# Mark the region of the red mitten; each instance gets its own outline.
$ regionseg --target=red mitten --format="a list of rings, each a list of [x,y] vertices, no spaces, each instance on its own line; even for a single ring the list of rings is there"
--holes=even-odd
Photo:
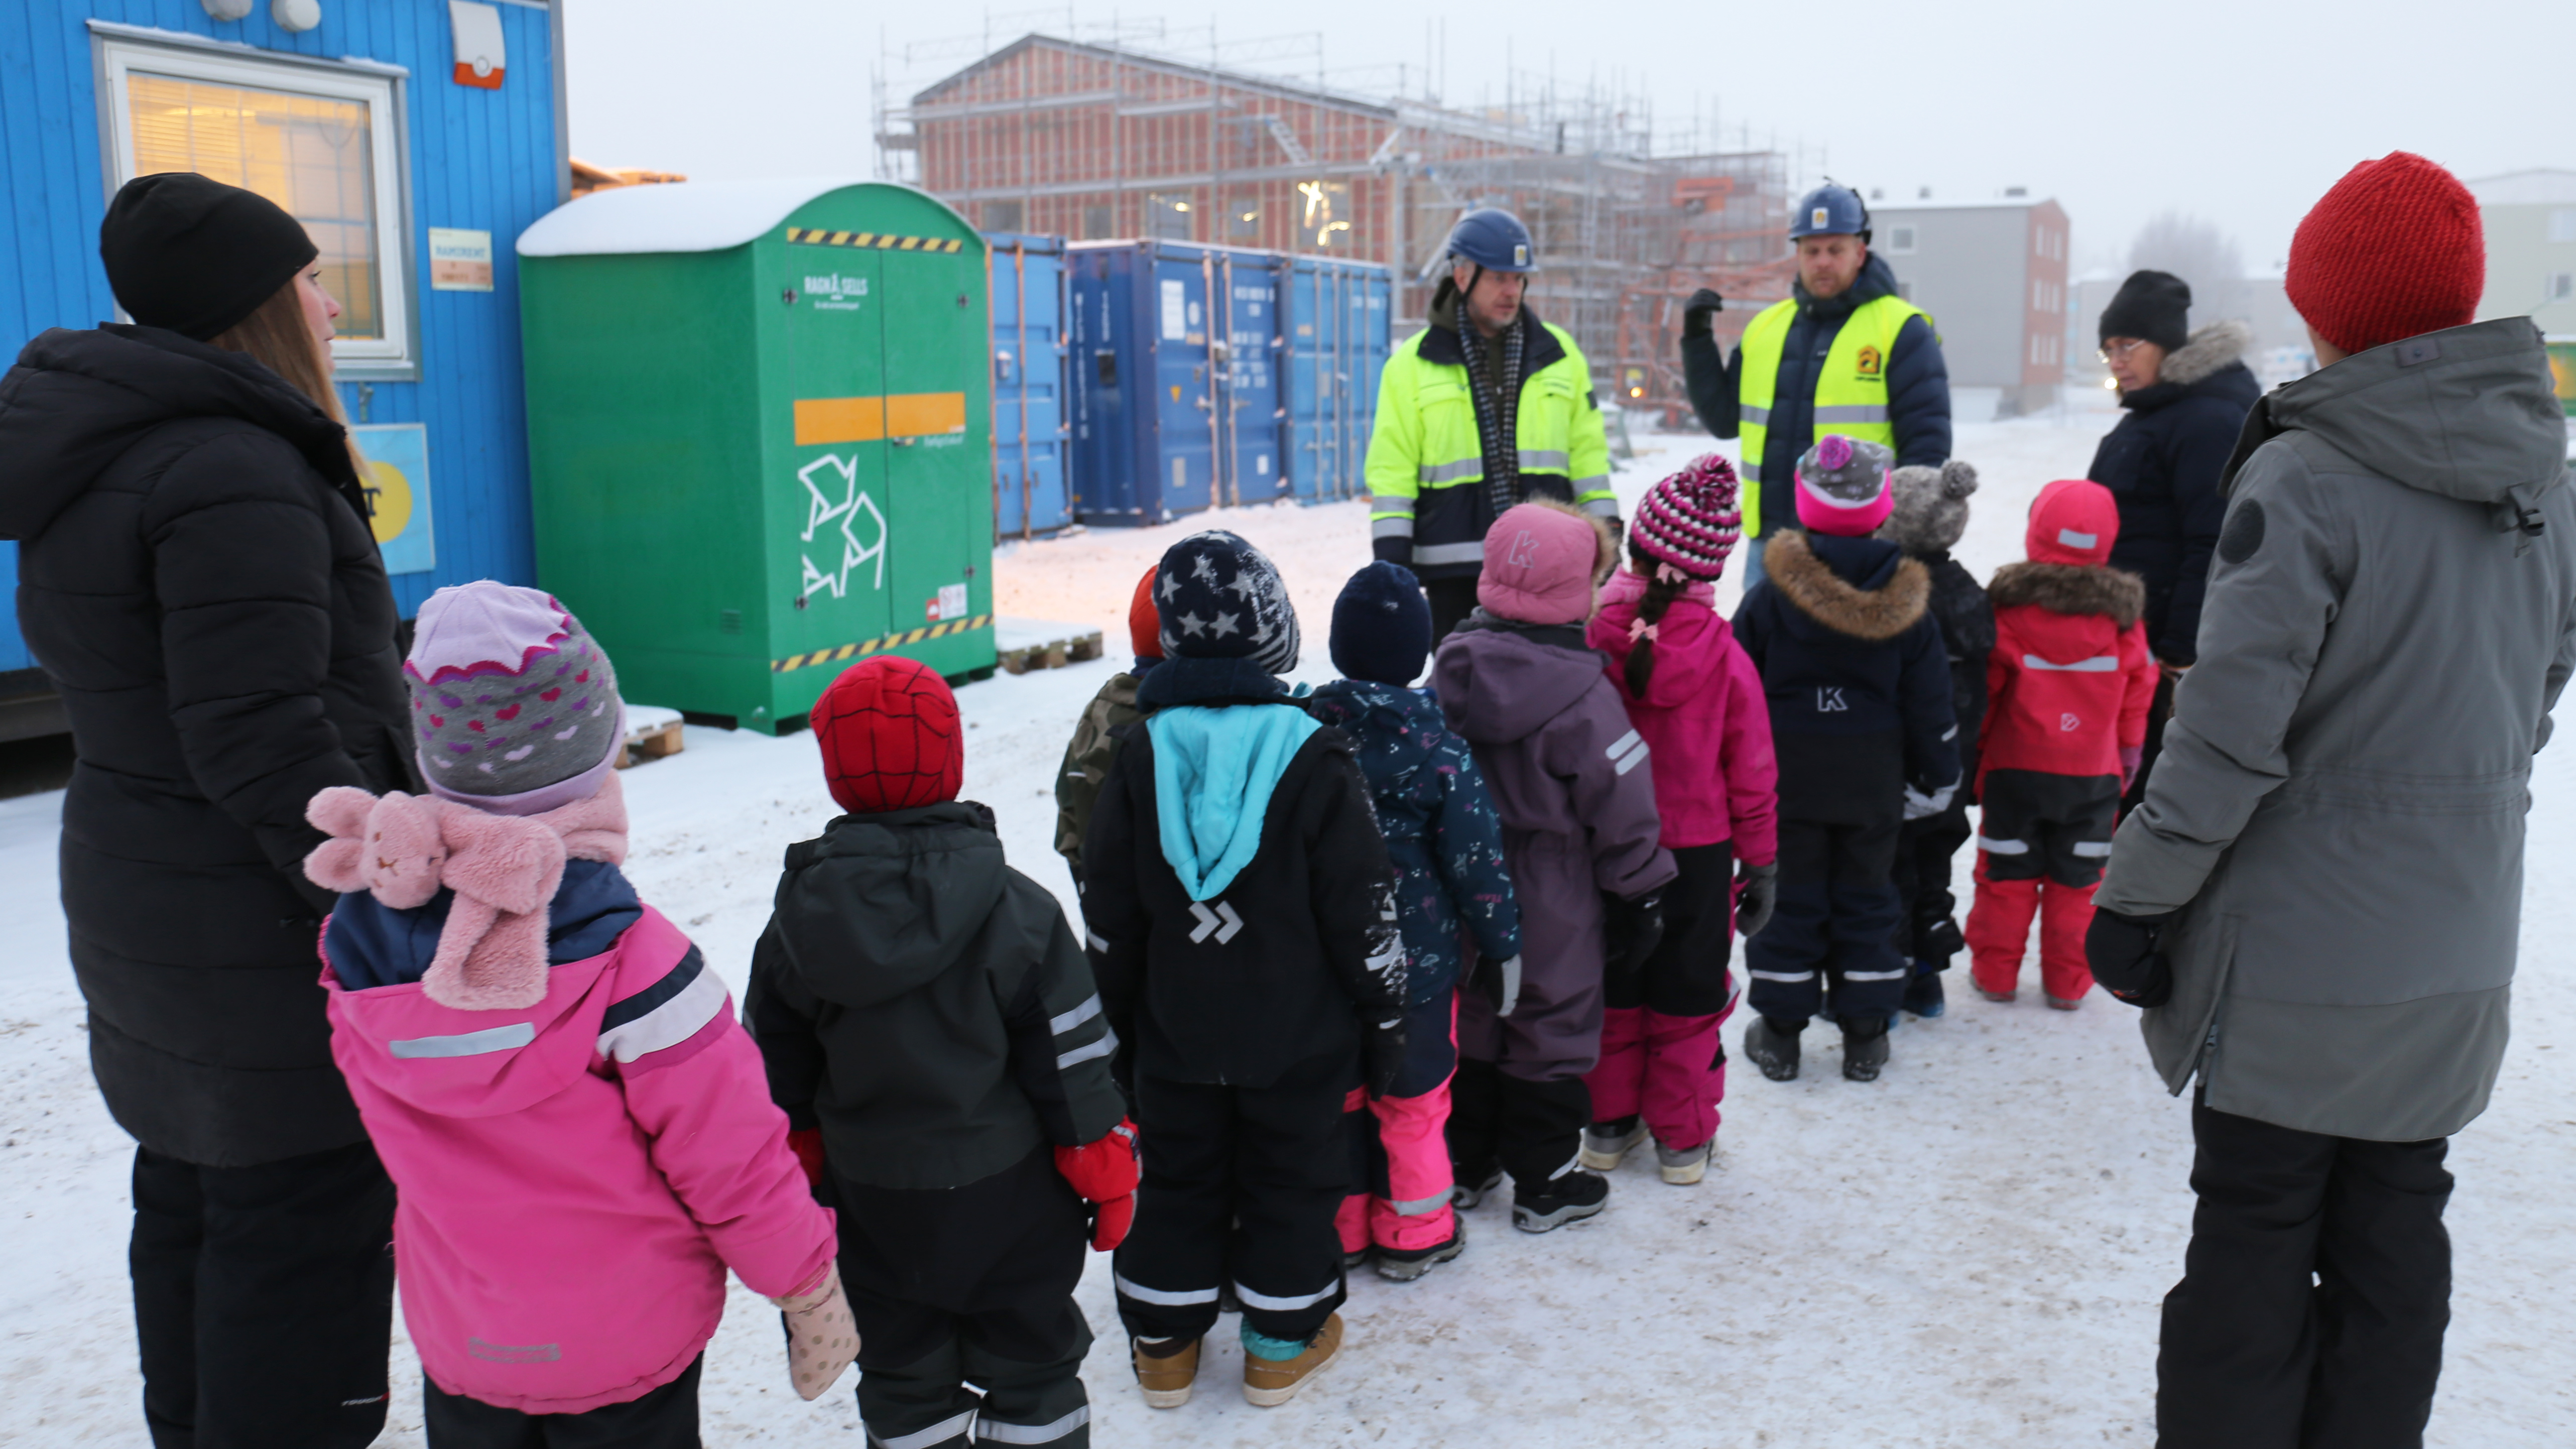
[[[1125,1237],[1134,1215],[1133,1197],[1140,1179],[1136,1145],[1136,1129],[1131,1119],[1122,1122],[1092,1143],[1076,1147],[1057,1146],[1053,1151],[1059,1172],[1083,1200],[1097,1205],[1092,1244],[1096,1251],[1109,1251]]]
[[[822,1135],[819,1128],[790,1131],[787,1137],[788,1145],[799,1161],[810,1186],[818,1186],[822,1183],[826,1159]]]

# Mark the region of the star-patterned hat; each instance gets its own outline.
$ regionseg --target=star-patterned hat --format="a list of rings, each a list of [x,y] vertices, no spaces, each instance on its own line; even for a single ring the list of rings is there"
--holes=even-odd
[[[1164,655],[1179,658],[1245,658],[1275,676],[1295,669],[1301,647],[1298,622],[1281,576],[1268,558],[1240,536],[1221,530],[1209,530],[1186,537],[1166,551],[1158,567],[1155,598]]]

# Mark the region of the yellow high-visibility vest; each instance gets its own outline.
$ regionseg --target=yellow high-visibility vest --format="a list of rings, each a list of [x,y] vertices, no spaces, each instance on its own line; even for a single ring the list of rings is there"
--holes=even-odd
[[[1833,433],[1894,448],[1895,435],[1888,407],[1887,373],[1897,337],[1909,318],[1929,315],[1892,293],[1860,305],[1849,315],[1831,347],[1815,384],[1813,432],[1818,436]],[[1763,456],[1779,367],[1797,303],[1789,298],[1766,308],[1747,325],[1740,344],[1742,360],[1739,389],[1741,510],[1747,538],[1760,533]]]

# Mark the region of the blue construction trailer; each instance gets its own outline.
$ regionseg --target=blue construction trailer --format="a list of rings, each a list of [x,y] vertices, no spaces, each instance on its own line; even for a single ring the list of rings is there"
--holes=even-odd
[[[321,248],[326,280],[345,308],[334,350],[341,399],[370,463],[377,532],[405,616],[439,585],[485,577],[535,582],[513,237],[568,197],[558,0],[15,0],[0,7],[0,175],[17,221],[0,232],[0,341],[13,351],[47,327],[88,327],[119,317],[96,252],[106,200],[133,175],[190,169],[263,192],[303,221]],[[0,547],[0,740],[62,730],[60,710],[16,628],[16,546]]]

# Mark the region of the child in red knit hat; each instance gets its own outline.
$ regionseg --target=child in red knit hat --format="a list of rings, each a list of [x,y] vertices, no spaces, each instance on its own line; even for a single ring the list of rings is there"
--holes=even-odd
[[[852,666],[825,690],[810,714],[832,796],[846,811],[819,838],[790,846],[770,922],[755,950],[745,1012],[817,1194],[839,1206],[841,1278],[860,1332],[858,1406],[871,1442],[1002,1442],[1087,1445],[1087,1396],[1078,1372],[1092,1335],[1071,1295],[1084,1267],[1083,1242],[1105,1252],[1125,1235],[1138,1176],[1133,1133],[1108,1065],[1115,1048],[1082,946],[1051,893],[1008,866],[987,807],[957,800],[964,758],[956,701],[940,675],[912,659],[881,655]]]
[[[1149,567],[1138,581],[1131,598],[1128,619],[1134,666],[1108,679],[1080,716],[1056,777],[1058,820],[1056,849],[1068,862],[1079,894],[1083,884],[1082,852],[1084,832],[1118,746],[1115,731],[1145,717],[1136,699],[1144,677],[1162,661],[1158,614],[1152,593],[1157,569]]]
[[[2145,586],[2138,576],[2107,567],[2120,522],[2110,490],[2089,481],[2063,480],[2046,485],[2032,507],[2026,533],[2027,560],[2001,568],[1988,590],[1998,633],[1988,664],[1988,704],[1979,741],[1981,819],[1975,900],[1966,928],[1977,988],[1988,1001],[2012,1001],[2034,916],[2041,922],[2043,992],[2050,1007],[2075,1010],[2093,983],[2082,950],[2121,795],[2140,760],[2159,672],[2144,631]]]

